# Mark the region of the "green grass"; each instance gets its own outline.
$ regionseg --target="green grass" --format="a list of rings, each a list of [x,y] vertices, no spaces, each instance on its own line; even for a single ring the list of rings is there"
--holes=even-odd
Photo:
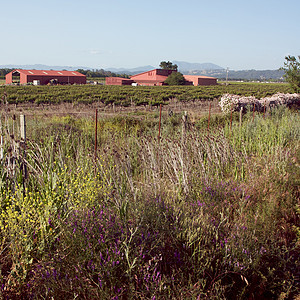
[[[28,139],[26,149],[26,160],[28,177],[24,178],[21,155],[15,153],[15,170],[7,168],[8,160],[2,160],[0,167],[0,183],[1,199],[0,216],[1,256],[0,293],[3,298],[42,299],[180,299],[294,299],[300,287],[297,272],[299,248],[299,162],[300,158],[299,137],[299,114],[281,108],[264,117],[257,114],[253,122],[251,114],[244,116],[241,128],[235,116],[231,132],[229,126],[230,116],[212,118],[208,133],[206,119],[198,120],[182,134],[181,116],[163,116],[160,141],[157,139],[158,118],[151,117],[147,122],[130,116],[100,119],[98,129],[97,159],[94,155],[94,122],[91,118],[58,117],[46,119],[32,118],[27,120]],[[9,150],[12,136],[6,138],[4,157],[13,160],[13,151]],[[8,120],[5,128],[12,131],[12,122]],[[18,124],[14,124],[16,140]]]

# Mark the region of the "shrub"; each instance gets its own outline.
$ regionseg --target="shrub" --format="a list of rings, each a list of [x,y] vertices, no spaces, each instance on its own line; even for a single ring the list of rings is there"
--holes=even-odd
[[[232,110],[235,111],[239,111],[242,106],[245,110],[249,107],[253,107],[255,104],[255,111],[262,111],[264,107],[275,107],[280,105],[289,106],[295,105],[299,106],[300,98],[300,94],[286,94],[278,93],[269,97],[265,97],[260,99],[257,99],[253,96],[246,97],[242,97],[237,95],[226,94],[221,97],[219,104],[223,113],[228,113]]]

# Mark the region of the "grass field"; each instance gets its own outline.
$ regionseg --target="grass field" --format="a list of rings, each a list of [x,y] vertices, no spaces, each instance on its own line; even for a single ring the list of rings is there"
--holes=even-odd
[[[1,127],[4,138],[4,151],[0,166],[0,188],[1,196],[0,219],[0,287],[2,299],[246,299],[295,299],[299,290],[299,198],[300,120],[297,112],[281,108],[272,111],[265,115],[256,114],[254,120],[252,113],[244,115],[243,122],[239,126],[239,115],[234,113],[230,124],[231,116],[217,112],[211,116],[209,132],[207,103],[204,112],[193,115],[189,112],[188,123],[182,123],[183,111],[177,110],[171,116],[165,109],[162,116],[161,131],[158,139],[159,111],[128,111],[124,113],[99,113],[96,149],[95,144],[95,123],[92,113],[69,115],[67,106],[64,114],[47,113],[49,106],[27,116],[27,147],[19,149],[19,121],[13,117],[23,111],[1,111]]]

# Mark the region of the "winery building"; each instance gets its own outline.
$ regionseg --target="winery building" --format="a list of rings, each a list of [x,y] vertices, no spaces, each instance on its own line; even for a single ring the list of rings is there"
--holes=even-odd
[[[148,86],[160,86],[165,84],[164,82],[171,73],[176,72],[175,70],[156,69],[138,74],[131,76],[132,80],[139,85]]]
[[[63,84],[86,84],[86,76],[78,72],[74,71],[66,71],[44,70],[30,70],[16,69],[6,75],[6,84],[15,84],[15,83],[23,85],[29,84],[42,85],[46,85],[50,83]]]
[[[149,71],[138,74],[132,76],[128,79],[116,77],[110,77],[106,78],[106,85],[128,85],[155,86],[159,86],[166,85],[165,81],[169,75],[177,70],[154,69]],[[217,85],[217,79],[213,77],[204,76],[188,75],[183,75],[186,80],[186,85],[192,85],[196,86],[203,85]]]
[[[192,82],[194,86],[205,85],[216,85],[217,83],[217,78],[205,76],[189,75],[183,75],[186,80]]]
[[[105,81],[106,85],[133,85],[131,84],[135,82],[131,79],[124,78],[120,77],[106,77]]]

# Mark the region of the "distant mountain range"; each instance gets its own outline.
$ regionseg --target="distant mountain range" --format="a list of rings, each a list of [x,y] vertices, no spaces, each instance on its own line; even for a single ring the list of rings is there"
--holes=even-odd
[[[285,79],[283,77],[285,72],[282,70],[237,70],[239,71],[232,70],[228,70],[228,79],[231,80],[249,80],[270,81],[274,80],[277,81],[281,81]],[[224,69],[220,70],[196,70],[184,72],[181,72],[186,75],[191,75],[208,76],[215,77],[222,80],[225,80],[227,76],[227,70]]]
[[[133,68],[107,68],[104,70],[118,73],[135,74],[148,71],[149,70],[151,70],[157,68],[150,65],[146,65],[148,66],[144,66]]]
[[[172,61],[172,63],[177,65],[178,66],[178,70],[184,74],[190,72],[197,70],[197,71],[210,70],[223,70],[225,69],[221,67],[212,63],[192,63],[181,61]],[[145,66],[127,69],[125,68],[109,68],[104,70],[114,72],[118,73],[135,74],[158,68],[158,66],[156,67],[149,65]]]
[[[227,75],[227,70],[222,67],[212,63],[191,63],[183,61],[172,61],[173,64],[177,64],[178,68],[180,72],[186,75],[198,75],[215,77],[219,79],[225,79]],[[284,71],[282,70],[228,70],[228,80],[283,80]],[[0,69],[3,68],[7,68],[11,69],[18,68],[25,69],[48,70],[65,70],[72,71],[80,69],[87,70],[96,70],[94,68],[79,66],[71,67],[73,66],[51,66],[40,64],[36,64],[32,65],[0,65]],[[105,71],[110,71],[115,73],[122,74],[132,75],[158,68],[150,65],[133,68],[106,68]],[[102,68],[97,68],[98,70]]]
[[[82,69],[86,70],[87,69],[92,69],[88,67],[77,66],[79,67],[65,66],[52,66],[40,64],[28,65],[14,65],[10,64],[12,65],[0,65],[0,68],[18,69],[37,70],[61,70],[74,71],[78,69]]]
[[[227,69],[212,63],[192,63],[181,61],[172,61],[173,64],[177,64],[178,70],[185,75],[198,75],[215,77],[219,79],[226,79],[227,73]],[[228,80],[259,80],[263,81],[272,80],[283,80],[284,70],[228,70]],[[133,68],[129,69],[123,68],[108,68],[105,70],[117,73],[124,73],[130,75],[136,74],[157,68],[150,65]]]
[[[197,70],[197,71],[208,70],[224,70],[224,68],[215,64],[211,63],[192,63],[181,61],[174,61],[171,63],[176,64],[177,64],[178,68],[179,71],[183,73],[189,72]]]

